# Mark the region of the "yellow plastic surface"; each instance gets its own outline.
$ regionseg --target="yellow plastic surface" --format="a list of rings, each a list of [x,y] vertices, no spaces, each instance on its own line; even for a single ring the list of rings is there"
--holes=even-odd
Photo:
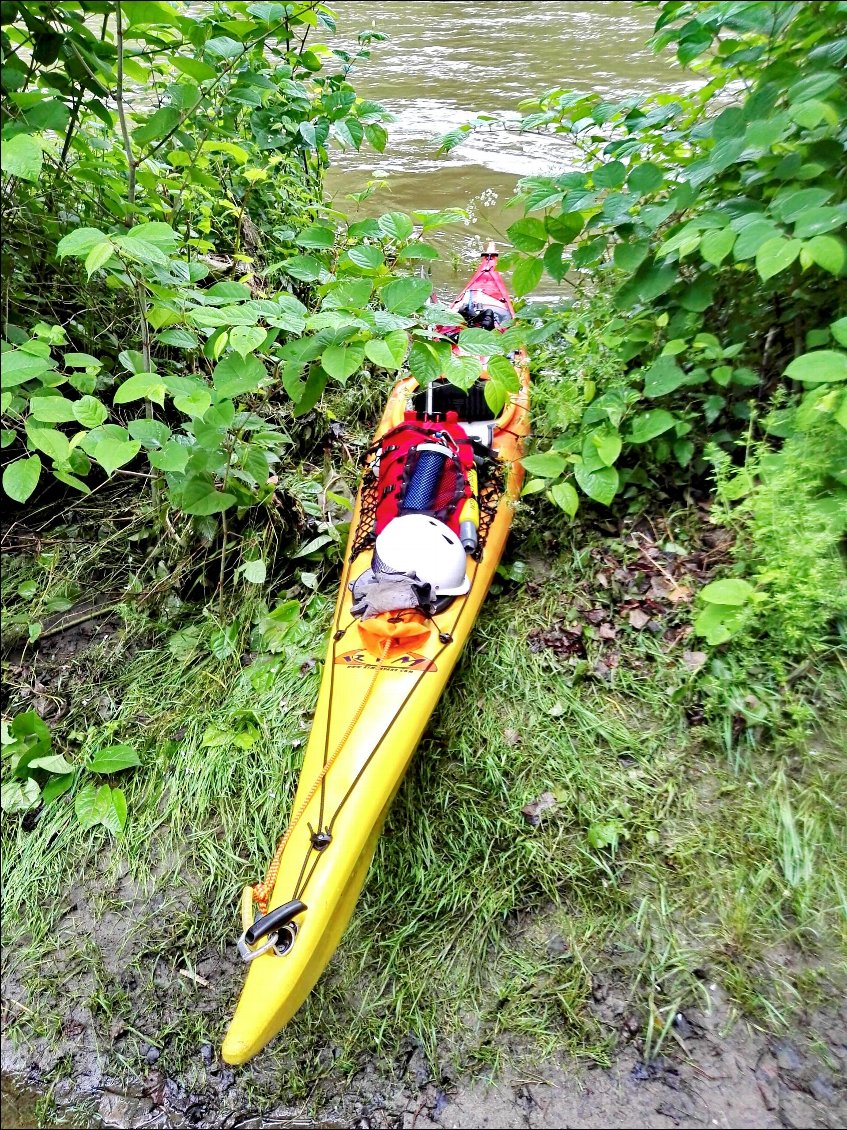
[[[371,554],[365,551],[349,562],[350,544],[360,518],[361,495],[355,507],[348,551],[313,725],[294,802],[295,811],[345,733],[363,699],[372,688],[361,717],[286,846],[269,910],[297,897],[308,907],[296,920],[298,931],[292,948],[281,956],[271,951],[254,959],[221,1051],[225,1062],[242,1065],[269,1043],[300,1007],[327,965],[350,920],[388,810],[422,734],[462,651],[500,560],[524,476],[519,460],[529,425],[529,375],[524,354],[514,360],[522,383],[495,427],[494,446],[507,471],[505,489],[478,562],[467,559],[471,588],[431,622],[428,636],[410,650],[401,643],[391,648],[373,679],[377,656],[369,650],[350,611],[351,593],[348,584],[370,565]],[[390,397],[376,436],[402,422],[408,399],[419,387],[412,377],[397,383]],[[311,848],[309,827],[324,828],[331,822],[332,841],[320,855]],[[333,638],[338,629],[346,629],[340,641]],[[451,638],[445,645],[439,637],[442,632]],[[280,833],[287,815],[280,813]]]

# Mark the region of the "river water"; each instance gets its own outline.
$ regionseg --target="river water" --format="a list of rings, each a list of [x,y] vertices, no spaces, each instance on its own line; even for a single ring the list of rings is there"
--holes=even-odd
[[[556,173],[579,167],[579,153],[562,140],[502,129],[478,135],[446,156],[438,156],[436,138],[481,113],[492,113],[506,123],[520,120],[519,101],[554,88],[597,91],[610,98],[689,89],[692,84],[667,54],[657,59],[646,45],[656,10],[617,0],[602,2],[517,2],[494,0],[490,3],[390,2],[357,2],[334,3],[340,29],[331,46],[351,46],[359,30],[380,30],[391,36],[387,43],[373,45],[372,59],[353,70],[352,79],[361,96],[383,103],[394,117],[385,154],[334,150],[326,188],[339,209],[350,214],[377,215],[388,210],[410,211],[456,207],[470,210],[469,223],[452,226],[433,239],[445,256],[434,272],[435,281],[445,287],[462,282],[481,240],[503,240],[503,231],[522,213],[505,208],[520,177]],[[34,1125],[35,1098],[4,1079],[2,1130]],[[359,207],[345,195],[365,188],[370,181],[385,182]]]
[[[372,45],[372,58],[350,74],[360,96],[381,102],[394,116],[383,156],[366,147],[360,152],[334,150],[326,187],[340,210],[352,215],[378,215],[387,210],[409,211],[455,207],[471,210],[471,221],[450,227],[432,241],[440,246],[446,262],[436,265],[435,282],[444,284],[467,273],[462,263],[474,262],[481,240],[504,241],[503,231],[523,213],[506,207],[521,176],[553,174],[580,167],[580,153],[564,139],[500,128],[477,134],[447,155],[438,156],[437,138],[482,113],[491,113],[508,125],[521,119],[520,101],[552,89],[594,90],[610,98],[690,89],[692,76],[681,71],[668,51],[658,58],[646,45],[657,11],[620,0],[582,2],[392,3],[344,2],[334,4],[342,46],[350,47],[360,29],[387,32],[389,41]],[[370,181],[386,182],[359,207],[345,196],[362,190]]]

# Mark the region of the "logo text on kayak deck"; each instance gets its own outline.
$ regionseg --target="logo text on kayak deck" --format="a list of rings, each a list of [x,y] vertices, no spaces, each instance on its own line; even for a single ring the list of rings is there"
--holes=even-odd
[[[389,671],[406,671],[424,673],[437,671],[436,663],[427,657],[416,652],[407,652],[397,656],[385,659],[382,663],[378,663],[375,657],[366,650],[355,650],[336,656],[334,664],[349,667],[379,668]]]

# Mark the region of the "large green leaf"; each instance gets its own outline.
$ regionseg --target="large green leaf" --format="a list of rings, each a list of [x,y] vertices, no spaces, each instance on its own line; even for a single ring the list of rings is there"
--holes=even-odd
[[[382,289],[380,296],[385,307],[395,314],[406,315],[413,313],[425,305],[432,295],[432,284],[427,279],[401,278],[391,282]]]
[[[86,768],[92,772],[100,774],[112,774],[128,768],[140,765],[140,759],[133,747],[127,744],[120,744],[101,748],[92,754],[86,764]]]
[[[166,254],[154,243],[130,235],[113,237],[111,243],[117,251],[125,257],[135,262],[159,266],[166,266],[168,262]],[[97,263],[98,267],[103,263]],[[92,253],[96,252],[96,247]]]
[[[444,371],[444,375],[451,384],[466,391],[470,389],[480,377],[481,371],[481,363],[478,358],[450,353]]]
[[[522,258],[514,268],[512,279],[513,288],[516,296],[521,297],[531,292],[540,282],[544,269],[543,259],[534,258]]]
[[[414,227],[412,219],[406,213],[396,212],[390,212],[379,217],[378,222],[379,229],[385,236],[398,241],[406,241],[413,233]]]
[[[543,264],[547,274],[557,282],[561,282],[568,270],[568,262],[563,258],[565,249],[563,244],[559,243],[552,243],[547,248],[543,257]]]
[[[49,357],[37,356],[26,351],[16,349],[7,351],[2,354],[2,385],[4,389],[14,387],[41,376],[55,366]]]
[[[166,389],[164,381],[160,375],[153,373],[140,373],[128,378],[116,390],[114,396],[114,404],[121,404],[128,403],[141,399],[148,399],[160,406],[164,406]]]
[[[190,448],[172,439],[160,449],[148,452],[148,460],[153,467],[166,472],[177,473],[184,471],[191,454]]]
[[[506,357],[495,353],[487,360],[487,369],[489,377],[489,383],[493,383],[498,386],[499,391],[504,394],[518,393],[520,386],[519,376],[512,362]]]
[[[431,261],[439,258],[439,254],[436,248],[429,244],[416,241],[407,245],[399,251],[397,258],[398,262],[419,261]]]
[[[412,343],[408,359],[408,367],[410,371],[421,385],[427,385],[442,375],[449,360],[450,348],[446,343],[427,342],[415,339]]]
[[[312,224],[300,232],[296,237],[295,241],[299,246],[316,249],[329,249],[333,247],[335,239],[334,229],[325,224]]]
[[[651,302],[671,288],[677,279],[677,268],[672,266],[658,266],[653,264],[643,266],[635,276],[618,289],[615,295],[615,303],[620,309],[625,309],[637,303],[646,304]]]
[[[565,245],[570,244],[583,229],[585,222],[584,216],[579,212],[570,212],[549,215],[545,218],[544,225],[550,238]]]
[[[180,121],[181,113],[175,106],[166,106],[157,110],[149,117],[145,123],[134,130],[132,135],[135,143],[142,146],[162,137],[171,131]]]
[[[708,583],[699,593],[700,598],[707,603],[728,606],[741,606],[749,600],[754,591],[752,585],[740,578],[727,578]]]
[[[108,475],[112,475],[114,471],[130,462],[137,455],[141,448],[141,442],[133,440],[122,440],[106,437],[99,440],[90,453],[97,463],[103,467]]]
[[[676,422],[675,417],[663,409],[653,409],[642,413],[633,419],[628,439],[632,443],[644,443],[662,434],[672,428]]]
[[[99,787],[89,783],[83,786],[75,799],[74,808],[79,824],[84,830],[100,825],[104,826],[116,836],[123,832],[127,817],[127,808],[124,793],[119,789],[114,789],[105,784]]]
[[[36,422],[31,418],[27,418],[25,428],[30,445],[43,453],[56,462],[66,462],[70,455],[70,442],[67,437],[53,426]]]
[[[365,345],[366,356],[375,364],[387,370],[393,371],[402,367],[408,348],[408,336],[404,331],[398,330],[388,334],[382,339],[375,339],[368,341]]]
[[[621,160],[613,160],[596,166],[592,174],[593,184],[598,188],[617,188],[621,186],[626,178],[626,167]]]
[[[50,423],[66,423],[76,419],[74,402],[62,396],[46,395],[32,396],[29,405],[32,416],[37,420]]]
[[[37,486],[41,471],[41,459],[37,454],[16,460],[5,467],[2,476],[2,485],[5,492],[9,497],[20,503],[26,502]]]
[[[523,466],[528,473],[537,477],[549,479],[558,478],[564,471],[567,465],[566,460],[559,454],[548,452],[523,457],[521,461]]]
[[[645,240],[631,242],[623,242],[615,245],[613,255],[614,263],[617,268],[631,274],[641,266],[649,251],[649,243]]]
[[[373,284],[369,279],[355,278],[357,279],[346,279],[339,283],[333,284],[328,290],[321,305],[323,309],[335,309],[356,311],[366,306],[371,296]]]
[[[771,209],[783,222],[788,223],[795,221],[800,215],[810,209],[822,206],[831,198],[834,190],[821,187],[800,188],[792,187],[777,193],[772,202]]]
[[[618,458],[622,449],[622,439],[617,431],[608,427],[593,430],[586,439],[593,447],[600,462],[606,466],[612,466]]]
[[[17,133],[11,137],[3,140],[0,150],[0,166],[4,173],[32,182],[37,181],[42,170],[43,158],[42,147],[34,137],[26,133]]]
[[[369,123],[364,126],[365,136],[372,147],[378,152],[384,152],[388,138],[387,130],[378,123]]]
[[[158,221],[138,224],[133,226],[127,234],[131,237],[153,245],[163,252],[168,253],[174,252],[179,244],[179,237],[171,225]]]
[[[787,239],[781,236],[768,240],[759,247],[756,254],[756,268],[761,278],[765,281],[786,269],[797,259],[803,243],[798,239]]]
[[[328,375],[320,364],[311,364],[309,374],[301,395],[294,405],[294,416],[299,417],[304,415],[313,409],[320,399],[328,381]]]
[[[607,506],[611,504],[619,488],[619,476],[616,468],[604,466],[596,469],[590,469],[582,464],[577,464],[574,469],[574,474],[577,482],[585,494],[593,500]]]
[[[49,754],[29,760],[27,770],[40,769],[52,774],[65,774],[74,771],[75,766],[71,763],[61,754]]]
[[[321,262],[312,255],[295,255],[281,264],[281,269],[293,277],[303,281],[316,281],[320,276],[323,268]]]
[[[847,264],[847,245],[840,237],[832,235],[816,235],[804,245],[803,251],[813,263],[832,274],[836,276],[844,275]]]
[[[729,227],[706,232],[702,237],[700,245],[700,251],[704,260],[716,266],[720,265],[732,250],[738,235]]]
[[[365,345],[361,342],[349,342],[346,343],[328,346],[321,355],[321,364],[329,376],[343,383],[356,371],[361,367],[365,354]]]
[[[180,26],[180,15],[171,4],[155,0],[133,0],[125,10],[128,29],[139,26],[152,25]]]
[[[256,391],[263,379],[267,377],[267,373],[261,361],[252,354],[242,356],[232,352],[214,368],[213,375],[213,383],[218,396],[224,398],[232,398]]]
[[[847,380],[847,353],[834,350],[816,350],[801,355],[791,362],[784,372],[789,378],[808,384],[816,384],[842,381]]]
[[[474,356],[487,357],[503,352],[502,336],[497,332],[473,328],[461,331],[458,343],[461,350]]]
[[[794,233],[796,238],[803,239],[822,234],[843,226],[847,223],[847,207],[840,205],[807,209],[798,215],[795,221]]]
[[[532,253],[540,250],[545,247],[548,241],[548,235],[544,224],[541,220],[531,217],[527,217],[517,221],[507,229],[507,234],[514,247],[519,251]]]
[[[356,265],[363,269],[376,270],[384,264],[384,255],[379,247],[372,245],[361,245],[350,248],[347,254],[350,260]]]
[[[550,496],[556,505],[572,518],[576,515],[579,507],[579,497],[577,492],[570,482],[556,482],[550,489]]]
[[[687,375],[679,366],[673,356],[660,356],[646,372],[644,378],[644,396],[653,398],[664,395],[675,390],[687,382]]]
[[[645,195],[656,191],[664,184],[664,174],[661,168],[655,164],[648,161],[635,166],[629,174],[627,181],[628,189],[637,195]]]
[[[740,230],[733,247],[733,256],[736,261],[741,261],[755,256],[761,246],[768,241],[780,236],[780,229],[772,222],[762,219],[748,224]]]
[[[107,239],[93,247],[85,259],[85,268],[89,279],[94,272],[107,264],[113,257],[115,253],[115,246],[111,240]]]
[[[0,787],[0,808],[5,812],[27,812],[37,806],[41,798],[41,791],[37,782],[31,778],[23,781],[4,781]]]
[[[186,514],[201,516],[206,516],[223,512],[234,504],[236,500],[234,495],[217,490],[214,481],[210,475],[203,473],[191,477],[186,483],[182,492],[181,508]]]
[[[184,58],[173,52],[171,60],[176,69],[198,82],[202,82],[215,79],[219,73],[214,68],[198,59]]]
[[[234,326],[229,333],[229,346],[243,358],[261,346],[264,342],[267,335],[266,331],[258,326]]]

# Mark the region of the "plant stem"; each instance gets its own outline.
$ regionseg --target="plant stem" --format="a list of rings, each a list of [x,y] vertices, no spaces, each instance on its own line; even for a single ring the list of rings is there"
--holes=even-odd
[[[228,525],[226,511],[222,511],[222,546],[220,558],[219,587],[219,616],[222,626],[224,615],[224,577],[227,551]]]
[[[122,5],[121,0],[117,0],[116,5],[117,70],[117,81],[116,98],[117,110],[128,168],[128,179],[127,192],[130,211],[134,207],[136,191],[136,173],[137,163],[133,153],[126,116],[124,101],[124,72],[123,68],[124,46],[122,24]]]

